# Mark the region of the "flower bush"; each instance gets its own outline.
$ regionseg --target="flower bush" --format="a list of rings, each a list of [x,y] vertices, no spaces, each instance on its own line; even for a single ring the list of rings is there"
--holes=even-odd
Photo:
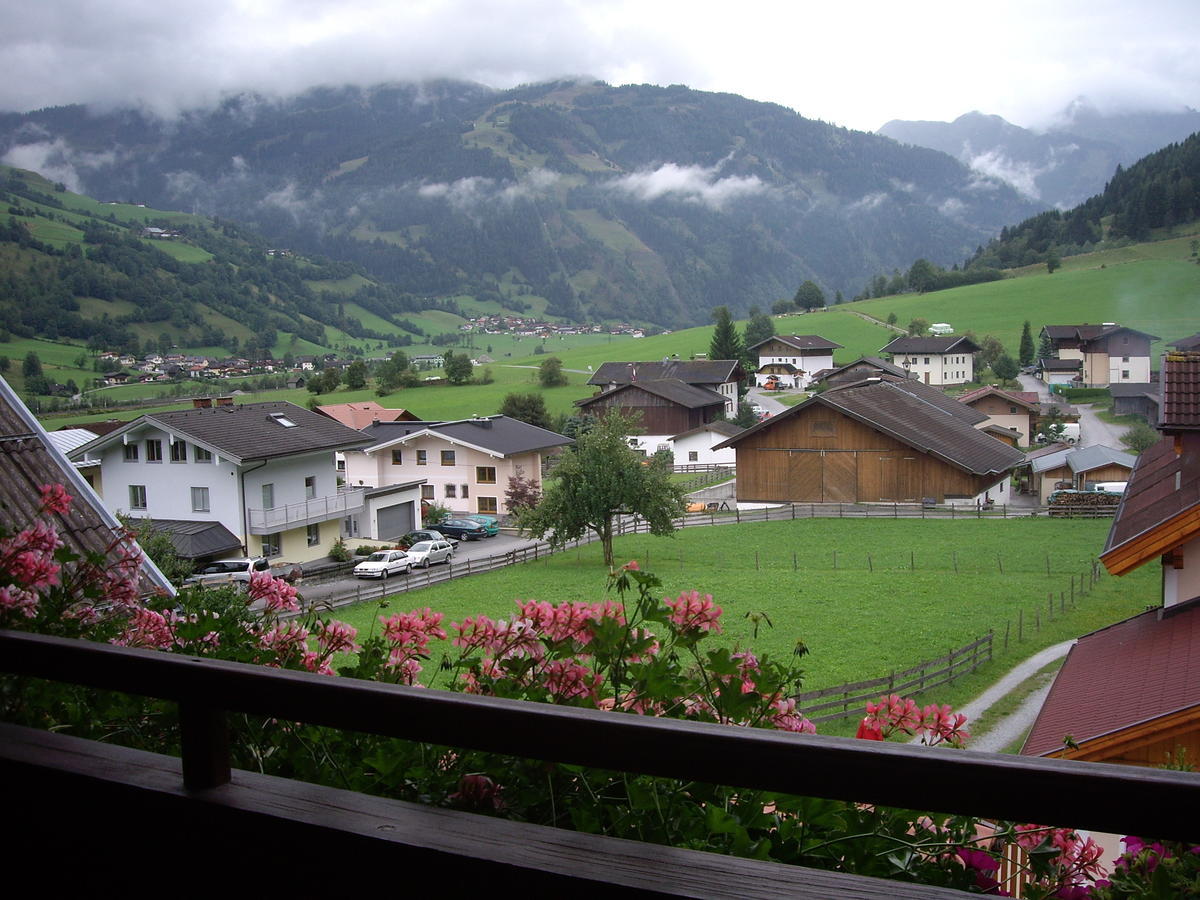
[[[671,716],[742,727],[773,728],[803,736],[816,730],[795,706],[803,645],[786,661],[760,657],[748,648],[707,645],[721,630],[722,608],[697,590],[663,598],[660,580],[631,563],[611,573],[609,596],[597,603],[520,601],[508,620],[475,615],[450,624],[430,608],[391,613],[385,601],[369,635],[303,607],[294,586],[257,572],[246,591],[192,587],[175,598],[140,596],[140,554],[127,534],[119,534],[104,553],[80,556],[65,549],[52,520],[68,511],[71,498],[58,485],[41,489],[37,521],[15,533],[0,533],[0,626],[297,670],[607,710],[615,714]],[[1097,845],[1068,829],[887,808],[519,759],[246,716],[230,716],[236,766],[335,786],[591,832],[995,894],[1013,888],[996,880],[1006,855],[1026,860],[1021,893],[1030,898],[1182,896],[1200,889],[1200,848],[1126,838],[1126,850],[1106,879]],[[4,719],[168,753],[178,748],[178,725],[170,703],[5,675],[0,678],[0,711]],[[969,738],[964,715],[892,695],[868,704],[858,734],[863,738],[919,737],[923,744],[962,748]]]

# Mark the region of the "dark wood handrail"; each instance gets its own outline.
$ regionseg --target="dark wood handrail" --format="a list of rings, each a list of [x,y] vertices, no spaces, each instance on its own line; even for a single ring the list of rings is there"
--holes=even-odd
[[[1095,763],[1023,757],[740,728],[405,687],[0,630],[0,670],[177,701],[187,713],[184,770],[196,773],[197,786],[221,782],[222,711],[236,711],[433,743],[597,767],[812,796],[1032,822],[1200,843],[1200,826],[1194,812],[1200,802],[1200,774]]]

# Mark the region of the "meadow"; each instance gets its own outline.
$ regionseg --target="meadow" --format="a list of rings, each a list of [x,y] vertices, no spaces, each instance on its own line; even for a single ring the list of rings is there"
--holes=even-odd
[[[943,654],[993,630],[996,658],[973,677],[937,690],[932,700],[961,704],[1021,659],[1048,645],[1100,628],[1140,611],[1158,599],[1159,581],[1153,566],[1117,580],[1103,575],[1093,589],[1069,605],[1071,579],[1078,585],[1103,544],[1109,522],[1032,518],[961,520],[860,520],[814,519],[685,529],[666,539],[641,534],[616,540],[617,559],[633,559],[663,580],[663,597],[693,589],[708,594],[724,609],[722,642],[777,656],[792,654],[799,642],[804,644],[805,691],[881,676]],[[599,602],[606,597],[606,578],[598,545],[592,544],[484,575],[460,579],[389,600],[392,611],[426,607],[446,613],[446,623],[482,613],[497,618],[512,617],[516,600]],[[378,602],[338,609],[334,615],[368,633],[381,612]],[[433,650],[433,662],[454,649],[447,645]],[[1066,594],[1066,613],[1060,611],[1059,592]],[[1055,596],[1053,613],[1048,608],[1049,593]]]

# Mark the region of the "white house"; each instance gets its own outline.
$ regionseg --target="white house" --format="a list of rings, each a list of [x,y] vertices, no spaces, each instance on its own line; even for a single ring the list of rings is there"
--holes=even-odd
[[[676,466],[696,465],[726,465],[732,467],[736,464],[736,449],[729,447],[719,450],[713,450],[714,446],[740,433],[742,429],[726,421],[714,421],[674,436],[669,439]]]
[[[748,353],[757,354],[759,367],[755,375],[756,386],[763,387],[777,383],[788,388],[805,389],[810,384],[815,373],[834,368],[833,351],[844,346],[816,335],[775,335],[748,348]]]
[[[96,488],[109,511],[160,522],[189,524],[212,523],[215,543],[223,536],[225,556],[238,544],[249,554],[298,563],[326,556],[347,522],[366,510],[366,491],[339,487],[334,452],[364,446],[370,439],[328,418],[285,401],[236,405],[225,405],[145,415],[70,452],[71,459],[99,464]]]
[[[347,485],[358,488],[384,488],[399,484],[419,484],[422,500],[445,506],[455,513],[509,514],[505,496],[510,477],[518,474],[540,487],[544,460],[554,451],[573,442],[570,438],[509,417],[500,415],[445,422],[376,422],[361,431],[367,445],[345,452]]]
[[[897,338],[881,349],[881,353],[889,354],[893,363],[900,366],[923,383],[934,386],[944,386],[964,384],[974,381],[973,354],[981,348],[969,338],[958,336],[919,337],[906,336]]]

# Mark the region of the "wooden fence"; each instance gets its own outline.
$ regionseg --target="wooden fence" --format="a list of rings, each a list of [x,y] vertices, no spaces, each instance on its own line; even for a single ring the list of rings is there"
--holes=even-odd
[[[912,667],[880,678],[845,684],[795,695],[798,710],[815,723],[854,717],[862,714],[866,702],[875,700],[882,694],[897,694],[904,697],[946,684],[974,671],[982,664],[992,659],[993,634],[988,634],[960,648],[950,650],[946,655],[920,663]]]

